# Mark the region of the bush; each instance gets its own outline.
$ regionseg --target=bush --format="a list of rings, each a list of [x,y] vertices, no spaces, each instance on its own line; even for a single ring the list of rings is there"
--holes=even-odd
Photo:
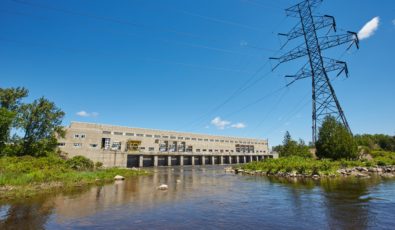
[[[96,162],[95,164],[95,168],[98,169],[102,168],[103,164],[102,162]]]
[[[357,146],[351,133],[339,122],[335,118],[331,116],[327,116],[324,121],[319,131],[319,135],[318,139],[316,143],[316,155],[320,158],[327,158],[336,160],[339,159],[357,159]]]
[[[69,168],[79,171],[88,171],[93,170],[94,166],[94,162],[89,159],[83,156],[76,156],[72,158],[67,160],[66,163],[67,164]]]

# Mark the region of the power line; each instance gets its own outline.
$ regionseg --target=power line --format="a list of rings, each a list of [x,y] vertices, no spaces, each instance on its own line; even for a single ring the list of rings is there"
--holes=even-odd
[[[55,11],[71,15],[85,17],[97,20],[106,21],[118,24],[130,26],[137,28],[146,29],[156,31],[166,32],[175,34],[183,36],[192,37],[203,39],[210,41],[218,41],[208,37],[195,34],[188,32],[180,31],[172,29],[161,27],[154,27],[150,25],[140,23],[132,22],[128,20],[120,19],[111,17],[92,14],[93,13],[78,12],[66,9],[43,4],[36,3],[19,0],[11,0],[14,2],[20,4],[27,5],[33,7],[49,10]]]
[[[271,109],[268,110],[267,113],[265,113],[262,120],[258,122],[258,123],[251,132],[253,132],[260,128],[260,127],[267,119],[272,112],[275,111],[276,107],[277,109],[279,105],[282,101],[285,96],[288,92],[288,90],[287,90],[283,92],[283,93],[274,104]],[[282,89],[289,89],[286,87],[282,87]]]
[[[2,37],[0,37],[0,41],[7,42],[24,45],[26,46],[41,47],[49,47],[52,49],[58,49],[66,52],[79,53],[97,56],[98,55],[107,56],[111,56],[112,54],[107,53],[100,51],[93,50],[81,49],[70,47],[62,48],[64,47],[58,47],[48,46],[47,44],[30,42],[26,42],[13,39],[9,39]],[[145,62],[161,62],[161,63],[177,65],[202,69],[206,69],[218,71],[232,72],[245,73],[250,74],[251,72],[244,71],[239,69],[234,69],[223,67],[208,66],[198,65],[188,63],[171,61],[162,59],[146,57],[147,58],[141,57],[131,57],[132,59]]]

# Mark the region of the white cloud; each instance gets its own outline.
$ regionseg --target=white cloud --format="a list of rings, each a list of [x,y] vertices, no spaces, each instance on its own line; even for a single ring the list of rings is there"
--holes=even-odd
[[[245,128],[246,126],[245,124],[241,122],[235,123],[229,122],[231,121],[223,120],[218,116],[219,117],[215,117],[211,122],[211,124],[215,126],[217,128],[222,130],[226,128],[234,128],[238,129]]]
[[[232,124],[231,126],[232,128],[241,129],[246,127],[247,126],[243,123],[239,122],[239,123]]]
[[[378,18],[380,17],[374,17],[374,18],[370,20],[370,21],[366,23],[358,33],[358,36],[360,40],[366,39],[373,35],[378,28],[380,19]]]
[[[219,129],[223,129],[229,125],[230,123],[231,125],[231,122],[224,120],[223,120],[219,117],[215,117],[211,122],[211,124],[218,128]]]
[[[97,117],[99,114],[96,112],[92,112],[90,113],[83,110],[76,113],[76,115],[83,117]]]

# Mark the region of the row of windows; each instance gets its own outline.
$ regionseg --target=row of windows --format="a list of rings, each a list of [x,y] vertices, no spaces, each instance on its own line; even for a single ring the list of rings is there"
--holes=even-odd
[[[212,139],[194,138],[187,137],[165,136],[158,135],[144,134],[127,133],[117,132],[113,132],[113,136],[114,135],[121,135],[130,136],[143,137],[156,138],[171,139],[186,140],[199,141],[212,142],[231,143],[250,144],[266,144],[264,143],[253,142],[247,141],[249,142],[243,141],[223,140],[216,139]],[[104,131],[101,133],[106,134],[111,134],[112,132],[110,131]]]
[[[74,134],[74,138],[77,139],[83,139],[87,136],[84,134]]]
[[[105,142],[103,146],[103,149],[120,150],[121,150],[121,142],[113,142],[111,146],[109,142]],[[231,153],[235,152],[234,150],[222,150],[214,149],[216,150],[210,149],[196,149],[196,152],[221,152],[219,153],[227,152],[231,152]],[[77,148],[81,148],[82,147],[82,143],[73,143],[73,147]],[[251,151],[245,150],[247,151],[239,151],[237,149],[236,152],[250,153],[251,153],[255,152],[253,150]],[[89,147],[92,148],[97,148],[98,146],[98,144],[89,144]],[[63,143],[58,143],[59,148],[60,147],[63,147],[67,144]],[[148,151],[155,151],[155,148],[153,147],[148,147]],[[266,151],[261,151],[263,150],[258,151],[257,149],[256,153],[266,153]],[[139,150],[144,150],[147,148],[143,147],[139,147]],[[187,152],[193,152],[188,150],[187,148]]]

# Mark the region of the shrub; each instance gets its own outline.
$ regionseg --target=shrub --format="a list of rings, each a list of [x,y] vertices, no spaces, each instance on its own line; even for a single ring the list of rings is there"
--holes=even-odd
[[[96,162],[95,165],[96,170],[97,169],[102,168],[103,164],[102,162]]]
[[[88,171],[93,169],[94,165],[93,161],[83,156],[76,156],[72,158],[67,160],[66,163],[67,164],[69,168],[80,171]]]

